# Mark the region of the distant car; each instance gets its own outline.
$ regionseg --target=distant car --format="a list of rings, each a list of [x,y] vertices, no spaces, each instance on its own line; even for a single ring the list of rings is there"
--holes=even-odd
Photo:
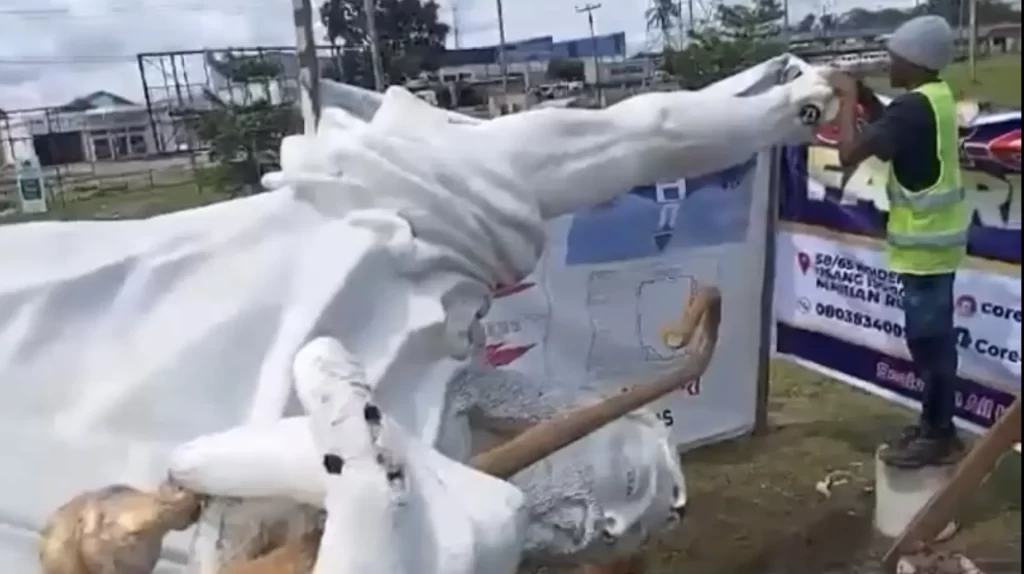
[[[438,106],[437,94],[432,90],[420,90],[415,92],[414,91],[414,95],[434,106]]]

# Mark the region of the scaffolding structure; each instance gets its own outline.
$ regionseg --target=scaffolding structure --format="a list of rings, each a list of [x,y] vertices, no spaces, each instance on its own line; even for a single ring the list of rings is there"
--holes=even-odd
[[[187,175],[170,160],[153,157],[155,143],[148,127],[146,110],[141,106],[126,104],[112,107],[66,106],[7,110],[0,117],[0,212],[16,207],[18,167],[27,162],[37,164],[41,170],[48,203],[61,206],[120,190],[136,190],[179,182]]]
[[[151,131],[156,142],[158,153],[165,156],[183,158],[192,168],[197,187],[202,190],[206,180],[204,174],[212,163],[226,158],[211,158],[210,141],[201,137],[196,123],[204,113],[220,108],[229,108],[235,113],[244,113],[246,107],[258,102],[266,102],[276,107],[294,109],[297,118],[287,133],[299,133],[302,129],[299,114],[301,89],[299,51],[293,46],[257,46],[251,47],[144,53],[136,57]],[[333,77],[340,66],[340,52],[331,46],[315,46],[318,69]],[[254,78],[238,72],[243,68],[258,65],[274,71]]]

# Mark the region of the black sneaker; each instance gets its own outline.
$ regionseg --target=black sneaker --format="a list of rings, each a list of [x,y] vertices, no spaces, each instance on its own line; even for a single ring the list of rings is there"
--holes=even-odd
[[[904,448],[911,442],[917,439],[923,434],[920,426],[916,424],[902,428],[897,438],[886,442],[886,445],[890,447]]]
[[[955,435],[944,438],[929,438],[919,435],[915,438],[911,438],[902,444],[892,445],[881,452],[880,457],[885,463],[898,468],[907,469],[917,469],[929,466],[942,466],[956,463],[962,451],[962,444]]]
[[[899,435],[893,440],[886,441],[885,445],[889,447],[904,448],[912,442],[923,436],[923,432],[921,426],[917,424],[912,424],[901,429]],[[954,431],[948,440],[952,442],[951,447],[956,451],[961,451],[965,450],[965,446],[958,434]]]

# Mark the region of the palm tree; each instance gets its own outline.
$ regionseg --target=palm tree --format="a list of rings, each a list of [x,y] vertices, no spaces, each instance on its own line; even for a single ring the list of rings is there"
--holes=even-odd
[[[677,25],[681,17],[681,12],[680,5],[674,0],[653,0],[652,4],[645,13],[648,30],[661,29],[664,44],[663,48],[668,48],[672,46],[672,31]]]

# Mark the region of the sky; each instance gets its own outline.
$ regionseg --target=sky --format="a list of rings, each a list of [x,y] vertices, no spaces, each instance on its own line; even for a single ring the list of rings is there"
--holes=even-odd
[[[97,90],[106,90],[135,101],[142,101],[141,80],[135,53],[261,45],[278,46],[295,45],[295,33],[291,23],[291,1],[283,0],[1,0],[0,5],[0,109],[10,110],[57,105]],[[575,4],[567,0],[504,0],[505,38],[512,40],[549,34],[560,40],[582,37],[589,33],[586,16],[575,12]],[[454,12],[459,25],[459,45],[465,47],[497,43],[498,36],[496,6],[493,0],[442,0],[443,18],[451,24]],[[625,31],[630,47],[642,49],[647,39],[643,14],[649,0],[601,0],[601,8],[593,12],[597,34]],[[823,1],[828,1],[835,11],[844,11],[860,5],[870,7],[883,1],[889,6],[904,0],[791,0],[791,14],[794,21],[811,10],[820,11]],[[701,3],[696,1],[698,17]]]

